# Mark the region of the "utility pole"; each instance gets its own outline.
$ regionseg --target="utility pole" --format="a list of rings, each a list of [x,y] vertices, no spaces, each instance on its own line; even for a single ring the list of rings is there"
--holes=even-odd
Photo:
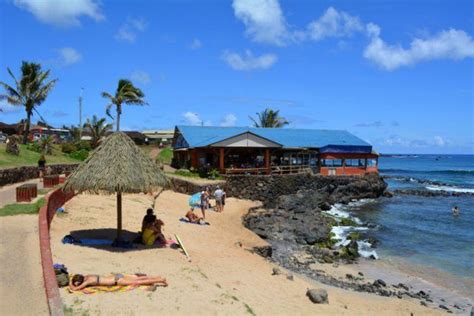
[[[82,110],[83,92],[84,88],[81,88],[81,90],[79,98],[79,140],[81,140],[82,136]]]

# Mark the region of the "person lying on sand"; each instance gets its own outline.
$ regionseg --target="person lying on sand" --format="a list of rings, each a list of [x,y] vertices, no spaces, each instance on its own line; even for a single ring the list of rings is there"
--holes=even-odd
[[[142,241],[145,245],[150,246],[151,246],[157,241],[164,243],[166,243],[166,239],[163,233],[162,232],[162,226],[164,226],[164,222],[162,220],[158,219],[153,222],[146,225],[145,228],[142,233]]]
[[[198,216],[194,213],[192,209],[186,213],[185,217],[192,223],[203,224],[205,223],[204,219]]]
[[[142,274],[129,275],[117,274],[110,276],[88,275],[75,274],[70,280],[69,284],[69,288],[73,291],[78,291],[83,289],[87,287],[98,286],[117,286],[115,285],[126,286],[152,285],[159,284],[164,286],[168,286],[166,279],[159,276],[149,276]]]

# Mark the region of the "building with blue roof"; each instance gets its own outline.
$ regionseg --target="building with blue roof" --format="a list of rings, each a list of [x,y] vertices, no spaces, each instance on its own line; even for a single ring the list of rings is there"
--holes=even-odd
[[[311,170],[318,173],[330,175],[343,175],[364,174],[370,172],[377,172],[377,163],[378,155],[374,152],[370,144],[350,133],[342,130],[297,129],[285,128],[222,127],[206,126],[188,126],[181,125],[176,126],[173,140],[174,160],[175,167],[219,169],[220,173],[286,173],[301,172]]]

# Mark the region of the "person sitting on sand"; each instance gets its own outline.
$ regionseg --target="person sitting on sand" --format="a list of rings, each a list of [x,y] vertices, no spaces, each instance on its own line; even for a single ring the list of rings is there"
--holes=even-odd
[[[146,226],[150,223],[153,223],[157,220],[156,215],[154,215],[153,210],[152,208],[148,208],[146,214],[143,219],[142,222],[142,226],[141,230],[142,232],[144,231]]]
[[[455,216],[459,216],[460,212],[459,208],[457,207],[459,206],[454,206],[452,209],[452,215]]]
[[[151,246],[157,241],[162,243],[166,243],[166,239],[162,232],[162,226],[164,226],[164,222],[158,219],[151,223],[148,223],[143,231],[142,236],[142,242],[147,246]]]
[[[87,275],[75,274],[70,280],[69,284],[69,288],[73,291],[79,291],[87,287],[98,286],[129,286],[152,285],[159,284],[164,286],[168,286],[166,279],[159,276],[149,276],[142,274],[129,275],[117,274],[111,276]]]
[[[203,224],[205,223],[204,219],[196,215],[193,211],[193,209],[192,209],[188,211],[185,216],[191,223]]]

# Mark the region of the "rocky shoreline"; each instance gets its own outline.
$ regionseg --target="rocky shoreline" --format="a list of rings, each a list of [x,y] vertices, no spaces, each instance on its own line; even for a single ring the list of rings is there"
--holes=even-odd
[[[334,216],[332,211],[336,203],[347,204],[363,199],[371,199],[383,196],[390,197],[391,193],[386,191],[387,185],[379,175],[367,175],[346,183],[335,185],[331,184],[317,188],[305,188],[292,194],[281,195],[276,199],[265,201],[263,207],[251,209],[244,219],[245,226],[270,243],[271,247],[255,249],[257,253],[277,263],[283,267],[329,285],[361,292],[373,293],[381,296],[418,299],[423,306],[435,306],[448,312],[465,311],[465,307],[435,301],[426,290],[414,290],[409,285],[401,283],[389,284],[380,279],[369,282],[360,271],[357,275],[347,274],[343,277],[330,274],[324,269],[324,265],[329,265],[336,268],[340,265],[356,263],[361,256],[361,246],[375,248],[378,241],[365,237],[364,232],[371,224],[358,223],[349,218]],[[350,231],[344,240],[334,232],[345,230]]]

